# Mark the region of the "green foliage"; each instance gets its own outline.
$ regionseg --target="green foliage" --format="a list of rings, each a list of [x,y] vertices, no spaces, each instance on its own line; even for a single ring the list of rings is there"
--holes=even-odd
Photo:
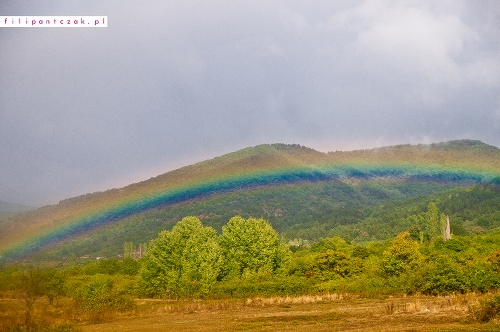
[[[422,261],[422,257],[419,251],[419,244],[414,240],[412,240],[408,232],[404,232],[399,234],[391,243],[387,250],[383,253],[382,268],[387,275],[399,275],[417,266]]]
[[[468,267],[465,271],[465,274],[468,281],[468,290],[476,292],[484,293],[495,290],[500,289],[500,273],[494,270],[494,269],[491,265],[479,263]]]
[[[280,241],[278,234],[266,220],[253,218],[245,219],[238,216],[230,219],[226,226],[222,226],[222,234],[220,237],[220,243],[222,248],[225,263],[223,271],[223,276],[227,279],[247,277],[254,275],[269,275],[279,273],[286,265],[289,262],[291,253],[288,247],[284,242]]]
[[[5,266],[0,269],[0,291],[11,291],[18,290],[19,286],[20,279],[21,273],[21,268],[18,266]]]
[[[411,230],[416,224],[424,233],[427,228],[426,212],[430,202],[435,202],[440,212],[450,216],[452,235],[482,234],[500,226],[500,195],[491,188],[482,186],[453,188],[452,184],[430,182],[408,183],[388,180],[383,186],[402,193],[404,197],[379,200],[361,193],[366,188],[377,184],[376,180],[364,180],[359,185],[353,186],[338,182],[326,183],[311,183],[284,185],[277,188],[256,188],[227,193],[171,206],[168,210],[152,211],[128,218],[116,225],[109,225],[91,232],[84,238],[77,238],[70,240],[64,245],[55,247],[50,257],[58,259],[63,256],[63,247],[68,257],[72,251],[78,256],[91,253],[95,256],[113,257],[124,251],[124,242],[144,243],[162,230],[172,228],[182,215],[196,215],[207,225],[211,226],[220,232],[223,225],[236,213],[245,218],[252,216],[262,216],[272,224],[274,228],[287,238],[301,238],[313,242],[320,238],[337,236],[358,243],[390,239],[400,232]],[[488,221],[488,227],[476,227],[480,217]],[[413,233],[414,240],[421,241]]]
[[[8,289],[17,291],[24,302],[26,307],[25,316],[25,325],[27,330],[31,330],[34,323],[32,316],[35,302],[42,297],[47,296],[51,305],[56,297],[64,294],[64,290],[65,276],[59,271],[53,268],[43,268],[39,266],[29,266],[21,268],[12,268],[8,269],[2,273],[2,277],[6,277],[6,281],[10,282]]]
[[[430,239],[433,240],[437,239],[440,234],[441,234],[440,227],[440,214],[438,209],[435,203],[434,202],[430,202],[428,206],[427,217],[427,233]]]
[[[498,250],[488,256],[488,260],[493,266],[496,271],[500,272],[500,250]]]
[[[424,294],[431,295],[443,295],[457,293],[465,293],[468,289],[468,281],[466,277],[459,267],[448,258],[444,256],[438,256],[436,257],[428,258],[429,261],[424,271],[423,276],[425,281],[420,287],[419,291]]]
[[[317,242],[312,244],[311,249],[313,251],[317,252],[321,252],[329,249],[332,250],[337,250],[344,251],[348,250],[349,246],[349,244],[343,239],[337,236],[333,236],[335,237],[327,238],[323,238],[318,241]]]
[[[321,277],[324,280],[332,279],[337,276],[340,277],[346,277],[359,274],[362,270],[362,260],[359,258],[354,258],[343,252],[339,251],[334,251],[329,249],[325,251],[327,252],[319,253],[316,258],[316,266]]]
[[[101,310],[106,309],[113,306],[113,298],[111,294],[113,283],[111,279],[107,277],[101,275],[97,275],[86,285],[83,288],[78,299],[81,300],[81,304],[83,308],[97,311]]]
[[[359,245],[355,245],[352,252],[352,257],[364,259],[370,256],[371,253],[369,249],[365,246]]]
[[[245,298],[259,296],[269,296],[298,295],[310,293],[310,292],[314,291],[314,285],[311,280],[305,277],[293,276],[289,276],[285,277],[281,276],[271,276],[250,276],[245,278],[226,280],[217,284],[213,291],[213,296],[218,297],[222,297]]]
[[[416,241],[422,241],[423,243],[423,231],[419,223],[415,223],[410,229],[409,232],[411,239],[415,240]],[[412,217],[414,217],[413,215]]]
[[[295,295],[318,292],[350,292],[366,294],[414,294],[441,295],[470,292],[494,292],[500,290],[500,253],[498,249],[500,241],[500,231],[479,236],[457,236],[445,242],[439,237],[434,241],[420,244],[407,232],[401,233],[391,241],[360,244],[350,243],[339,237],[325,238],[310,245],[301,245],[296,252],[292,253],[267,221],[261,219],[234,217],[219,239],[212,228],[203,226],[198,218],[186,217],[170,231],[163,231],[151,244],[149,253],[142,260],[135,260],[129,257],[122,262],[111,260],[93,261],[84,265],[88,260],[73,261],[65,270],[46,268],[39,269],[43,281],[39,284],[43,291],[36,293],[35,300],[43,296],[50,296],[49,288],[54,292],[54,297],[65,294],[74,298],[79,307],[95,316],[98,321],[108,312],[131,309],[131,296],[142,296],[182,298],[191,297],[238,297]],[[27,269],[16,265],[0,269],[0,284],[2,291],[21,290],[21,276]],[[226,259],[229,263],[226,270],[222,270],[224,250],[235,249]],[[224,247],[218,242],[226,235]],[[139,268],[141,274],[134,278]],[[263,251],[267,257],[259,256]],[[228,269],[235,266],[235,270]]]
[[[64,295],[64,285],[66,278],[64,274],[60,271],[54,268],[50,268],[43,271],[43,283],[44,293],[48,298],[50,304],[52,305],[57,297]]]
[[[142,294],[146,296],[176,297],[183,296],[202,296],[209,293],[216,281],[222,264],[221,250],[214,229],[210,227],[204,227],[197,217],[185,217],[173,227],[172,231],[164,231],[159,234],[157,239],[151,242],[140,272],[139,286]]]
[[[31,330],[31,325],[33,324],[32,317],[32,312],[35,301],[41,297],[45,295],[44,278],[42,271],[39,267],[30,267],[21,273],[19,282],[18,287],[19,287],[26,306],[25,323],[27,330]]]
[[[407,218],[422,213],[430,202],[435,202],[440,211],[450,216],[453,230],[461,234],[480,233],[500,227],[500,200],[497,188],[500,150],[479,142],[460,141],[447,144],[436,144],[428,146],[396,146],[382,149],[332,153],[326,154],[299,146],[281,145],[265,145],[246,149],[174,171],[124,188],[80,196],[15,217],[10,221],[0,222],[0,242],[5,250],[14,244],[13,225],[29,224],[33,232],[24,235],[30,237],[49,223],[58,227],[77,215],[89,215],[94,211],[104,211],[111,206],[120,206],[129,199],[140,197],[145,198],[127,209],[111,214],[109,219],[81,230],[82,234],[40,251],[35,256],[57,260],[74,254],[113,257],[124,250],[124,243],[142,243],[150,241],[153,236],[163,229],[170,229],[179,220],[179,216],[194,215],[219,232],[226,221],[236,213],[244,218],[262,216],[287,238],[301,238],[313,241],[323,237],[339,236],[349,241],[362,242],[388,239],[412,227]],[[159,192],[176,193],[177,189],[184,193],[168,201],[152,200],[152,196]],[[247,174],[249,178],[232,181],[231,174]],[[218,185],[216,179],[230,179],[230,185]],[[196,184],[215,183],[202,190],[196,190]],[[279,170],[300,169],[280,176]],[[482,184],[471,190],[471,183]],[[268,174],[260,180],[256,174]],[[439,235],[432,225],[430,232]],[[193,190],[185,190],[188,185]]]
[[[80,287],[74,291],[74,298],[78,306],[99,316],[109,311],[126,311],[131,309],[135,306],[129,294],[118,287],[114,279],[108,275],[97,274],[93,276]]]
[[[117,259],[101,259],[97,261],[88,264],[83,268],[83,272],[88,275],[105,274],[112,275],[119,272],[121,268],[120,263]]]
[[[130,257],[126,258],[125,257],[121,265],[120,272],[122,274],[131,276],[139,274],[138,273],[141,265],[140,262]]]
[[[309,278],[313,277],[316,273],[315,271],[316,259],[317,254],[308,252],[307,250],[302,250],[293,255],[288,270],[288,274],[292,276],[304,277],[304,276]]]
[[[450,250],[456,252],[462,252],[466,250],[467,249],[467,245],[461,241],[457,239],[451,239],[447,241],[443,241],[442,239],[438,239],[435,243],[434,246],[435,244],[436,249],[445,249]]]
[[[133,258],[134,256],[135,251],[135,247],[133,243],[134,242],[125,242],[124,245],[124,256],[123,254],[124,259],[127,258]]]

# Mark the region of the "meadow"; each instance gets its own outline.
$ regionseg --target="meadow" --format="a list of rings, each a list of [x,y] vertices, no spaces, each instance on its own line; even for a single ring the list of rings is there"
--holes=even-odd
[[[35,324],[32,331],[245,331],[302,331],[306,330],[325,331],[500,331],[500,325],[492,321],[488,323],[480,323],[475,321],[470,311],[489,295],[475,294],[440,296],[366,296],[351,294],[326,293],[313,295],[275,297],[256,297],[241,299],[186,300],[136,299],[133,309],[122,312],[103,312],[98,316],[76,309],[70,299],[62,298],[52,307],[46,299],[40,300],[34,313]],[[0,301],[0,331],[26,331],[22,323],[24,317],[24,305],[20,299],[10,298],[5,295]]]

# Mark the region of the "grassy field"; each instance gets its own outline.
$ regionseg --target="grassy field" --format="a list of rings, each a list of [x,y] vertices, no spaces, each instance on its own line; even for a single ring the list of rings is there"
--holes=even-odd
[[[413,296],[366,298],[350,295],[327,294],[314,296],[261,298],[227,300],[177,301],[138,299],[134,310],[123,313],[110,313],[90,314],[73,309],[69,299],[62,299],[54,306],[49,306],[45,299],[41,299],[35,306],[34,320],[41,326],[52,327],[52,331],[220,331],[365,331],[500,331],[500,324],[493,322],[482,324],[472,322],[469,315],[469,308],[478,303],[480,297],[474,294],[442,297],[433,297]],[[3,297],[0,301],[0,330],[11,331],[14,324],[22,324],[24,304],[21,300]]]

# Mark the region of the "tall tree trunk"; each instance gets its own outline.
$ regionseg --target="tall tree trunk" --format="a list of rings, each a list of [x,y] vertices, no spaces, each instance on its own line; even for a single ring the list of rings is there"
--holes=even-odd
[[[446,217],[446,226],[445,230],[444,239],[442,240],[446,241],[451,239],[450,221],[448,214]]]

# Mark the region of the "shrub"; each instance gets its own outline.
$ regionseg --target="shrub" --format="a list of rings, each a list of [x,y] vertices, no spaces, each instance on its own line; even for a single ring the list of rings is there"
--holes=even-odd
[[[493,319],[500,317],[500,294],[495,296],[491,296],[485,299],[480,301],[478,305],[474,306],[469,309],[472,317],[475,321],[482,322],[487,322]]]
[[[132,309],[134,306],[133,300],[121,291],[118,290],[113,279],[111,277],[104,275],[94,275],[87,282],[82,285],[75,295],[75,299],[78,306],[98,316],[107,312],[124,311]]]
[[[112,275],[120,271],[120,262],[116,259],[101,259],[101,260],[87,264],[83,269],[84,273],[88,275],[105,274]]]
[[[300,295],[308,293],[312,291],[314,286],[306,277],[298,277],[294,276],[284,277],[268,276],[254,276],[247,278],[226,280],[226,281],[217,283],[213,291],[213,295],[219,297],[229,297],[240,298],[258,296],[296,295]]]
[[[362,262],[360,258],[353,258],[349,257],[346,253],[338,251],[334,251],[329,249],[325,252],[318,254],[316,260],[316,264],[318,271],[324,280],[330,279],[336,276],[345,277],[358,274],[362,271]]]
[[[467,245],[465,244],[461,241],[457,239],[451,239],[447,241],[443,241],[442,239],[438,239],[435,243],[435,247],[438,249],[442,249],[444,248],[457,252],[462,252],[466,250],[467,250]]]
[[[424,294],[429,295],[443,295],[457,293],[465,293],[468,289],[468,284],[467,279],[463,272],[448,259],[446,257],[434,257],[435,263],[430,265],[428,269],[424,271],[423,276],[424,281],[419,290]]]
[[[125,257],[121,265],[120,273],[126,275],[132,276],[138,274],[140,267],[140,262],[129,257]]]
[[[468,280],[469,286],[470,291],[477,291],[483,293],[500,288],[500,277],[498,272],[494,271],[491,266],[486,265],[482,264],[478,264],[470,267],[467,269],[466,274]]]
[[[421,259],[421,255],[419,251],[419,245],[416,241],[412,240],[408,232],[404,232],[399,234],[391,243],[387,250],[383,253],[382,268],[385,273],[390,276],[396,276],[417,266]]]

